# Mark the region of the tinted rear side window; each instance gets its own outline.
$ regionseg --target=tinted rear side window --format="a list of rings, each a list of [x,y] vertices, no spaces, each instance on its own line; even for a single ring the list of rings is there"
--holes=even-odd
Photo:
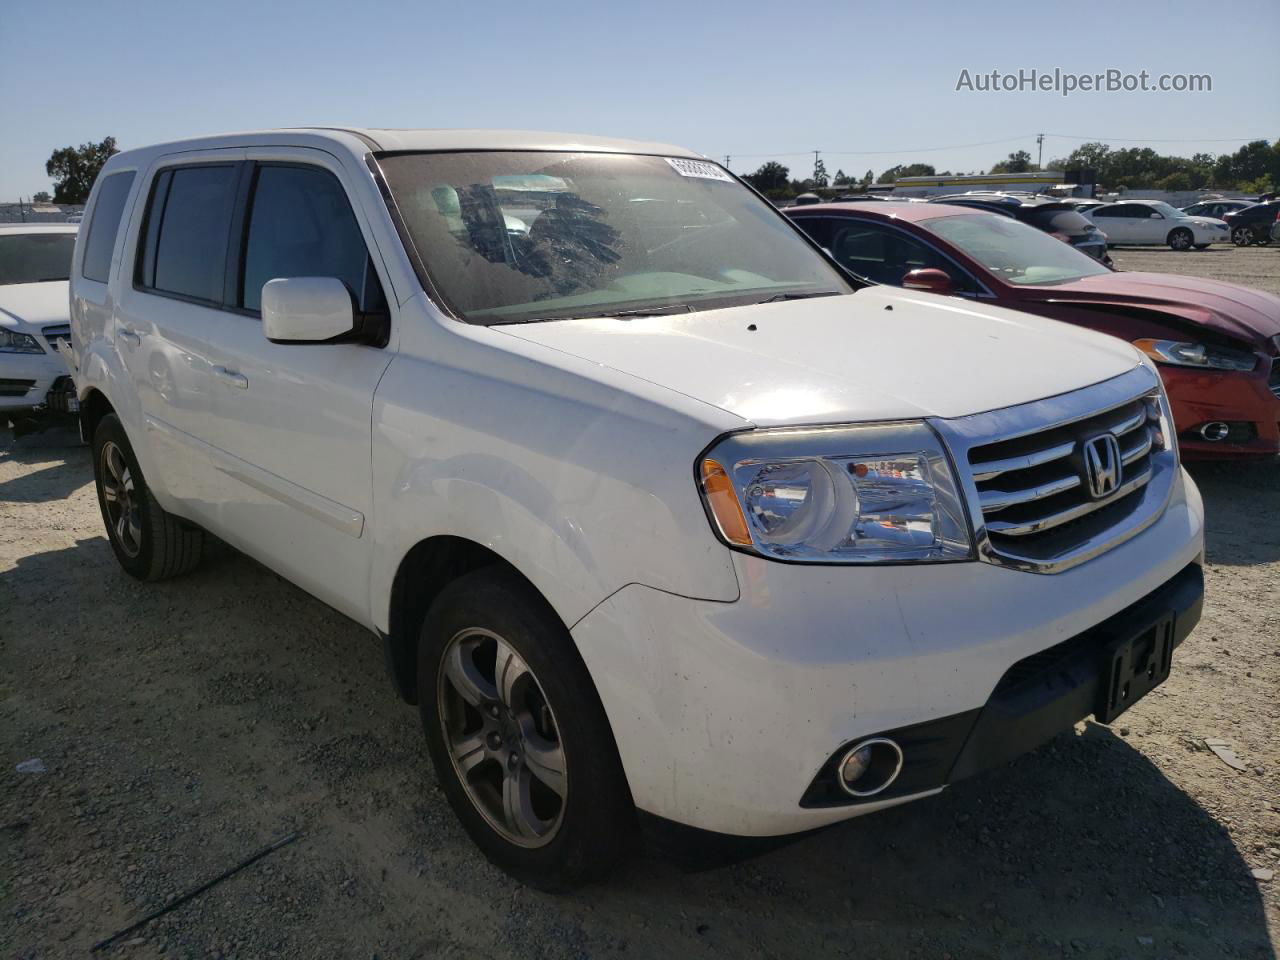
[[[328,172],[314,168],[264,165],[258,170],[249,217],[240,305],[249,310],[259,311],[263,284],[272,279],[302,277],[333,277],[345,282],[359,309],[372,312],[382,309],[381,291],[362,235],[340,182]]]
[[[87,231],[82,271],[84,278],[100,282],[108,282],[111,258],[126,201],[134,179],[134,171],[108,175],[101,184],[90,223],[83,225],[82,229]]]
[[[149,204],[147,229],[138,278],[140,285],[162,292],[214,303],[222,302],[228,236],[234,203],[238,167],[225,165],[179,167],[158,176]]]

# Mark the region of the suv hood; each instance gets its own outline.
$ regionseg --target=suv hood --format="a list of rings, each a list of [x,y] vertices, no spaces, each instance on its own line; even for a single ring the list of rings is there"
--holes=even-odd
[[[1280,296],[1236,284],[1181,275],[1134,272],[1116,272],[1083,278],[1066,284],[1040,287],[1020,287],[1022,298],[1057,303],[1094,304],[1157,311],[1245,342],[1253,347],[1266,349],[1273,338],[1280,334]]]
[[[574,320],[489,327],[494,331],[559,350],[680,392],[762,426],[885,420],[932,416],[957,417],[1049,397],[1118,376],[1140,363],[1136,350],[1120,340],[1050,320],[966,300],[883,287],[869,287],[855,294],[647,318]]]
[[[69,290],[67,281],[50,281],[39,283],[0,285],[0,325],[15,329],[25,324],[38,328],[51,324],[69,324]]]

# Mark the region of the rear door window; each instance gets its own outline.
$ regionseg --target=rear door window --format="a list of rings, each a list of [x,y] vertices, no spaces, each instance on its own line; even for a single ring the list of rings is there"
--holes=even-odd
[[[357,310],[380,313],[386,304],[361,231],[341,184],[331,173],[315,167],[264,164],[258,167],[251,200],[238,306],[247,310],[260,311],[262,286],[272,278],[331,277],[341,280],[351,293]]]
[[[129,171],[106,176],[99,187],[92,217],[89,223],[83,224],[81,229],[86,232],[85,251],[82,267],[82,275],[87,279],[104,283],[108,281],[111,259],[126,201],[135,176],[134,172]]]
[[[162,172],[157,178],[149,203],[146,232],[138,279],[140,286],[158,292],[215,304],[222,303],[228,238],[235,197],[238,169],[233,163],[175,168]]]

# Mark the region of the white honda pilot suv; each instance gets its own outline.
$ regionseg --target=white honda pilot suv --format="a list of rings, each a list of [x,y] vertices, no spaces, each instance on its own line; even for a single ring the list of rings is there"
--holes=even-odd
[[[109,542],[126,572],[147,581],[184,573],[198,562],[207,530],[381,636],[399,694],[419,707],[427,746],[451,806],[487,857],[527,883],[560,889],[607,869],[644,825],[688,850],[693,841],[787,836],[922,797],[1028,749],[1090,714],[1106,723],[1169,675],[1173,650],[1198,621],[1202,599],[1202,504],[1180,464],[1160,377],[1127,343],[971,300],[858,283],[726,169],[677,146],[529,132],[298,129],[220,136],[131,150],[111,157],[93,189],[71,273],[74,374]],[[86,269],[86,250],[110,250],[108,268]]]

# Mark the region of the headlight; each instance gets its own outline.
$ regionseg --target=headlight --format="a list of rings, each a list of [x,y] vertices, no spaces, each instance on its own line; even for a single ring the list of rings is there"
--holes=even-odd
[[[45,352],[35,338],[29,335],[15,332],[5,329],[0,329],[0,352],[7,353],[40,354]]]
[[[1256,367],[1257,356],[1250,352],[1195,343],[1150,339],[1141,339],[1133,342],[1135,346],[1157,362],[1181,366],[1240,371],[1251,371]]]
[[[923,422],[755,431],[730,435],[709,450],[697,468],[707,510],[721,538],[729,545],[775,559],[822,563],[885,563],[958,561],[973,558],[969,527],[951,465],[937,435]]]

